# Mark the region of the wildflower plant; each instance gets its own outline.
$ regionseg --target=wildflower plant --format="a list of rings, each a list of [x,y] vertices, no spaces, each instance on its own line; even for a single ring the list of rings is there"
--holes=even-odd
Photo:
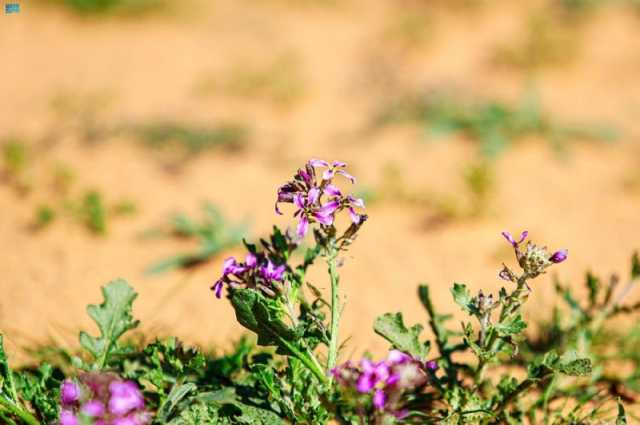
[[[640,279],[640,260],[634,255],[630,280],[621,288],[613,277],[606,286],[590,272],[587,277],[588,300],[579,300],[568,287],[556,281],[556,290],[567,306],[553,310],[551,320],[540,320],[541,332],[531,334],[524,313],[528,300],[536,295],[539,278],[570,258],[566,249],[550,250],[529,240],[528,232],[501,234],[513,250],[515,261],[498,269],[495,284],[473,294],[465,284],[454,283],[450,292],[465,318],[458,330],[448,325],[452,315],[439,312],[426,284],[418,288],[419,298],[426,311],[431,337],[424,340],[422,324],[407,325],[401,312],[384,313],[374,321],[373,330],[390,344],[386,353],[354,359],[340,359],[339,321],[342,308],[338,264],[367,221],[363,202],[344,189],[356,181],[343,163],[311,160],[276,192],[276,212],[285,213],[284,203],[293,205],[294,230],[273,229],[271,236],[253,244],[245,241],[246,254],[224,261],[222,273],[212,286],[213,301],[227,296],[239,323],[258,337],[256,343],[242,337],[231,352],[215,354],[188,347],[175,338],[136,344],[123,338],[139,324],[131,311],[137,293],[122,279],[103,286],[103,303],[89,306],[88,313],[98,326],[99,335],[80,334],[81,353],[71,353],[57,347],[62,356],[48,358],[36,368],[11,369],[0,338],[0,420],[6,424],[185,425],[208,424],[374,424],[555,424],[628,423],[635,413],[631,408],[640,397],[640,332],[637,326],[623,333],[607,324],[621,315],[636,315],[640,306],[626,301]],[[324,261],[331,290],[328,298],[306,279],[308,268]],[[297,256],[306,235],[313,235],[314,243]]]

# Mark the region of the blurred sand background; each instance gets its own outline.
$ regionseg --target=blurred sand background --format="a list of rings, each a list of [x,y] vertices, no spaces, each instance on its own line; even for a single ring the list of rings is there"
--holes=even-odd
[[[402,309],[409,324],[426,320],[415,294],[418,282],[429,282],[442,311],[455,311],[447,288],[455,281],[496,293],[501,284],[496,277],[501,261],[514,262],[500,231],[529,229],[533,240],[570,251],[569,261],[554,269],[562,280],[580,284],[587,268],[603,275],[615,272],[627,277],[630,252],[640,247],[640,131],[640,15],[627,6],[603,6],[578,19],[559,20],[557,31],[570,33],[572,50],[562,50],[545,66],[520,67],[497,64],[493,57],[501,46],[520,46],[532,15],[548,13],[549,1],[515,2],[313,0],[184,0],[141,15],[80,16],[62,7],[24,0],[20,15],[0,15],[0,138],[21,137],[33,152],[32,180],[39,182],[27,195],[20,195],[8,184],[0,184],[0,327],[14,356],[31,341],[55,341],[70,347],[77,347],[77,329],[91,325],[84,305],[100,301],[99,286],[115,278],[125,277],[140,294],[134,308],[144,331],[157,335],[175,334],[190,344],[225,347],[242,333],[227,302],[216,300],[208,288],[219,274],[223,258],[243,250],[233,249],[200,268],[148,277],[142,271],[153,262],[193,246],[170,238],[145,240],[139,234],[162,223],[175,211],[198,213],[202,201],[211,200],[232,220],[250,219],[252,236],[268,233],[272,223],[285,227],[294,221],[273,214],[274,190],[310,157],[345,160],[358,179],[355,191],[371,190],[380,198],[367,208],[370,220],[346,258],[341,284],[347,301],[342,336],[352,338],[344,356],[386,346],[370,326],[377,315]],[[410,190],[468,203],[461,172],[478,158],[476,143],[454,134],[433,142],[418,125],[396,125],[369,131],[373,116],[400,93],[430,87],[453,87],[467,95],[517,101],[533,83],[546,110],[561,120],[609,123],[620,133],[614,143],[574,142],[561,156],[536,136],[515,144],[495,160],[495,181],[485,212],[479,216],[438,219],[440,211],[428,202],[408,202],[383,191],[391,168]],[[238,121],[250,129],[246,147],[236,152],[212,149],[196,156],[175,170],[123,133],[89,141],[78,127],[87,114],[98,129],[124,123],[169,120],[201,124]],[[58,162],[73,170],[78,188],[97,188],[109,200],[131,199],[137,214],[112,220],[106,237],[94,236],[71,220],[60,219],[38,233],[28,229],[37,205],[51,197],[47,172]],[[267,69],[281,77],[273,88],[228,90],[237,75]],[[538,279],[527,312],[539,318],[554,302],[550,274]],[[61,114],[51,103],[60,96],[80,106]],[[329,287],[322,265],[312,276],[317,287]]]

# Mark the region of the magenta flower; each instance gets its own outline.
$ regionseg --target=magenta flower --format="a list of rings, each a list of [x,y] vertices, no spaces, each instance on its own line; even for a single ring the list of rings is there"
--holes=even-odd
[[[312,159],[306,164],[304,169],[300,169],[292,180],[279,187],[275,207],[277,214],[282,214],[279,203],[293,203],[296,209],[293,215],[299,220],[295,232],[300,239],[308,233],[310,224],[317,223],[323,226],[333,226],[336,214],[345,209],[349,212],[352,222],[358,226],[364,221],[362,216],[356,212],[356,208],[365,208],[362,199],[357,199],[350,195],[344,196],[339,188],[332,183],[334,177],[341,174],[355,184],[355,178],[344,170],[346,163],[334,160],[330,165],[326,160]],[[323,172],[321,180],[316,177],[316,171],[318,167],[328,168]]]
[[[286,264],[277,265],[264,254],[260,253],[255,254],[250,252],[246,256],[244,263],[239,263],[232,256],[224,261],[222,275],[214,284],[211,288],[214,291],[216,298],[221,298],[223,289],[225,285],[235,288],[242,287],[258,289],[271,297],[275,296],[284,280],[286,269]]]
[[[548,260],[554,263],[559,263],[565,261],[568,257],[568,250],[566,249],[563,249],[556,251]]]
[[[267,264],[260,267],[260,273],[265,280],[269,282],[276,281],[280,281],[283,279],[285,270],[287,268],[283,265],[276,267],[272,261],[267,259]]]
[[[137,385],[132,381],[123,381],[117,375],[109,373],[86,373],[79,376],[77,380],[65,380],[61,389],[61,401],[62,407],[59,419],[59,425],[78,425],[87,418],[91,418],[91,422],[95,425],[148,425],[152,418],[150,413],[144,410],[145,405],[143,396]]]
[[[406,416],[405,402],[403,396],[410,392],[418,389],[428,381],[427,369],[434,367],[435,361],[424,363],[415,359],[411,356],[398,350],[391,350],[385,360],[378,362],[373,362],[366,358],[361,360],[358,368],[349,362],[339,366],[332,370],[332,375],[338,384],[347,391],[360,397],[366,396],[370,397],[371,405],[377,414],[391,415],[397,418]]]

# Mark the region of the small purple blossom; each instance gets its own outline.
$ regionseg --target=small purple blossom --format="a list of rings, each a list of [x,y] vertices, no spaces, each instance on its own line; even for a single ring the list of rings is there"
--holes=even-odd
[[[560,263],[564,261],[568,258],[568,250],[566,249],[563,249],[556,251],[548,260],[554,263]]]
[[[222,275],[214,284],[211,288],[214,292],[217,299],[221,298],[224,286],[236,288],[237,287],[257,288],[261,290],[269,296],[274,296],[284,280],[286,269],[286,264],[277,265],[263,253],[256,253],[250,252],[246,255],[244,264],[239,262],[232,256],[224,261]]]
[[[135,382],[121,380],[117,375],[110,373],[86,373],[81,375],[75,380],[65,380],[61,389],[61,400],[62,407],[59,419],[59,425],[80,425],[80,418],[91,418],[91,422],[95,425],[146,425],[150,423],[152,418],[150,412],[144,410],[145,405],[143,396]]]
[[[430,362],[424,363],[399,350],[391,350],[385,360],[377,362],[365,358],[360,361],[358,366],[354,366],[351,362],[347,362],[337,367],[331,371],[332,376],[343,389],[352,393],[370,397],[371,405],[375,411],[385,414],[389,414],[399,418],[406,415],[403,396],[407,393],[419,388],[428,382],[427,368],[434,366]]]
[[[260,273],[265,280],[269,282],[276,281],[281,281],[283,278],[285,270],[285,265],[277,266],[277,268],[271,260],[267,260],[267,264],[260,267]]]

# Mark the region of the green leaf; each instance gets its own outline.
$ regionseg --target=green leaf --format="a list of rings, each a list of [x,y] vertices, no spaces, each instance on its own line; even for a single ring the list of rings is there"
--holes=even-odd
[[[177,384],[173,386],[167,398],[158,410],[154,422],[161,424],[166,423],[180,401],[184,399],[188,394],[197,389],[197,386],[193,383],[188,383],[184,384]]]
[[[467,288],[465,284],[454,283],[451,292],[453,296],[455,302],[466,312],[473,315],[477,312],[477,308],[473,303],[473,298]]]
[[[627,419],[625,409],[620,399],[618,397],[617,404],[618,411],[615,425],[627,425]]]
[[[109,283],[102,288],[104,300],[101,305],[88,305],[87,312],[96,323],[100,331],[100,337],[93,337],[84,332],[80,332],[80,343],[96,360],[94,367],[100,370],[108,365],[109,357],[118,352],[117,340],[126,332],[138,326],[139,321],[133,319],[131,312],[133,300],[138,296],[125,280],[119,279]]]
[[[424,359],[428,354],[430,347],[428,343],[424,344],[420,342],[419,338],[423,328],[421,325],[417,324],[409,328],[406,327],[401,313],[387,313],[375,319],[374,326],[375,332],[390,342],[394,348],[409,354],[420,359]]]
[[[590,359],[581,357],[574,351],[568,351],[557,359],[553,364],[552,368],[566,375],[575,376],[584,376],[589,375],[592,371],[592,363]]]
[[[502,336],[514,335],[519,333],[523,331],[527,326],[519,313],[518,315],[511,317],[500,323],[494,324],[494,329]]]
[[[267,299],[252,289],[235,289],[231,296],[231,302],[236,314],[236,318],[241,325],[257,334],[258,338],[257,345],[266,346],[277,346],[279,354],[293,354],[291,347],[296,338],[294,331],[290,328],[279,318]]]
[[[0,394],[6,394],[7,398],[16,405],[18,402],[18,398],[16,390],[12,371],[10,367],[8,362],[8,358],[4,349],[3,339],[3,335],[1,333],[0,336]]]

